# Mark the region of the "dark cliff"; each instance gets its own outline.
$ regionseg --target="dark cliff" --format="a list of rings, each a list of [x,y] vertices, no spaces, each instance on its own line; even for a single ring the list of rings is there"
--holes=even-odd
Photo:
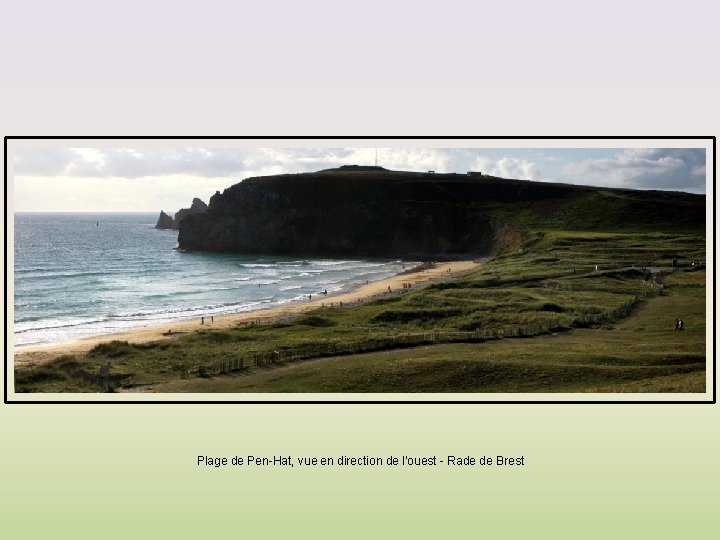
[[[198,198],[194,198],[190,208],[185,208],[178,211],[175,216],[176,228],[179,228],[179,225],[185,217],[189,215],[200,214],[206,212],[208,208],[208,205]]]
[[[600,189],[591,187],[513,180],[475,175],[417,173],[389,171],[381,168],[352,166],[318,172],[249,178],[212,197],[207,212],[185,217],[180,224],[178,241],[180,250],[306,256],[399,257],[421,259],[438,259],[489,254],[495,248],[500,234],[541,223],[549,227],[593,228],[613,225],[613,220],[622,220],[622,227],[641,228],[663,224],[675,217],[675,227],[696,227],[700,222],[692,213],[702,207],[704,222],[704,196]],[[661,210],[648,213],[648,204]],[[600,215],[592,212],[593,207],[601,208]]]
[[[200,214],[208,210],[208,206],[203,201],[198,198],[194,198],[190,208],[185,208],[178,211],[175,215],[174,219],[163,211],[161,211],[157,222],[155,228],[160,229],[171,229],[178,230],[180,224],[185,217],[189,215]]]

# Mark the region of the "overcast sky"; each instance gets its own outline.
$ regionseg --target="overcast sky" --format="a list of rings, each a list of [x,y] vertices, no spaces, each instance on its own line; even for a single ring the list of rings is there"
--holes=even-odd
[[[122,212],[158,212],[162,210],[172,214],[198,197],[207,202],[211,195],[251,176],[314,171],[350,164],[374,165],[376,153],[374,148],[179,148],[20,148],[15,150],[13,188],[15,211]],[[378,148],[377,153],[378,164],[389,169],[410,171],[465,172],[471,170],[508,178],[626,188],[671,190],[706,193],[706,157],[704,148],[641,148],[607,149],[570,148],[556,149]]]

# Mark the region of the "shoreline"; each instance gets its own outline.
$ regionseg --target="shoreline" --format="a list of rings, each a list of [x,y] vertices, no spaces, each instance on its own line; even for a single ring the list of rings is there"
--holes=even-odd
[[[455,277],[481,265],[480,260],[438,262],[429,266],[422,264],[384,279],[367,283],[351,291],[325,295],[323,294],[313,295],[312,300],[296,302],[285,305],[259,309],[252,311],[214,316],[213,323],[200,324],[200,319],[191,319],[170,323],[155,324],[112,333],[93,336],[71,341],[13,348],[14,368],[29,368],[42,364],[62,355],[84,354],[98,344],[115,340],[142,343],[172,339],[193,332],[232,328],[248,324],[269,324],[285,319],[295,317],[307,311],[335,304],[353,304],[370,300],[388,294],[388,286],[393,294],[403,290],[403,283],[409,283],[414,287],[445,278]]]

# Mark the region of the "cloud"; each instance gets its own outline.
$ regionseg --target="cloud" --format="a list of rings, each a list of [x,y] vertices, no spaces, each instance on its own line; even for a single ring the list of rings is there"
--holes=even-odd
[[[453,168],[452,164],[453,160],[452,150],[448,149],[434,149],[412,148],[397,149],[395,148],[378,149],[378,164],[388,169],[399,170],[419,171],[434,170],[438,172],[456,172]]]
[[[233,177],[240,179],[254,175],[316,171],[348,164],[375,164],[375,148],[148,148],[24,148],[16,150],[14,165],[16,175],[26,177],[107,178],[126,178],[130,179],[178,175],[186,175],[206,178]],[[412,148],[399,149],[385,148],[378,150],[378,163],[386,168],[405,170],[424,170],[431,169],[444,172],[453,172],[453,150]]]
[[[487,155],[483,155],[476,158],[472,165],[472,170],[480,171],[488,175],[506,178],[530,180],[539,180],[541,177],[541,172],[535,163],[520,158],[510,157],[497,158]]]
[[[137,148],[21,148],[14,152],[14,204],[17,211],[154,211],[162,209],[171,213],[188,206],[194,197],[199,197],[207,202],[212,194],[225,189],[245,178],[266,175],[315,171],[350,164],[369,165],[375,163],[375,148]],[[459,153],[453,149],[381,149],[377,150],[379,165],[392,169],[453,171],[453,161]],[[67,199],[71,193],[74,200]]]
[[[69,149],[59,148],[48,148],[34,149],[19,149],[15,151],[14,168],[15,175],[36,176],[58,176],[62,175],[77,157],[77,153]]]
[[[352,164],[363,165],[375,165],[376,148],[261,148],[253,150],[251,155],[244,160],[248,174],[269,174],[311,172]],[[377,148],[377,164],[388,169],[399,170],[421,171],[431,169],[441,172],[454,172],[452,166],[455,149],[399,148]]]
[[[151,183],[144,179],[133,181],[122,178],[107,178],[100,181],[94,178],[34,177],[24,177],[14,185],[13,192],[14,198],[13,205],[15,211],[86,211],[109,212],[158,212],[162,210],[173,214],[181,208],[189,206],[193,198],[199,197],[207,203],[211,195],[217,190],[222,191],[234,182],[232,178],[222,178],[212,179],[171,175],[153,178]]]
[[[251,158],[251,150],[247,149],[164,148],[36,148],[25,148],[16,150],[14,165],[16,174],[20,176],[36,177],[41,176],[47,177],[56,176],[86,178],[136,178],[182,174],[204,177],[234,176],[247,167],[245,162]]]
[[[563,169],[564,173],[571,177],[571,181],[579,183],[639,189],[643,188],[704,191],[706,178],[706,162],[705,149],[689,148],[641,149],[624,149],[610,158],[590,159],[568,164]]]
[[[375,163],[376,148],[271,148],[173,148],[169,147],[105,148],[48,148],[37,147],[15,149],[13,178],[15,208],[24,211],[147,211],[161,209],[171,212],[186,206],[196,196],[206,200],[216,191],[221,191],[248,177],[287,173],[310,172],[349,164],[370,165]],[[554,181],[591,185],[647,189],[668,189],[699,192],[705,192],[706,158],[704,149],[584,149],[580,148],[550,149],[446,148],[386,148],[377,148],[378,164],[388,169],[410,171],[464,172],[470,170],[507,178]],[[135,204],[124,202],[133,199]]]

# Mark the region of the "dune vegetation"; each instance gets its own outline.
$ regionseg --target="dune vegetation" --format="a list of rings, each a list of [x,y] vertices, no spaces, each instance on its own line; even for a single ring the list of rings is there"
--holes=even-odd
[[[517,237],[477,269],[452,280],[434,283],[413,291],[399,291],[361,304],[320,308],[290,320],[219,330],[209,329],[158,342],[138,344],[114,341],[100,344],[85,355],[60,357],[36,368],[15,370],[16,392],[46,392],[151,391],[160,392],[705,392],[705,340],[705,240],[702,232],[566,230],[548,222],[543,230],[529,229],[522,211],[504,234]],[[676,333],[673,322],[678,318],[685,320],[685,330]]]

